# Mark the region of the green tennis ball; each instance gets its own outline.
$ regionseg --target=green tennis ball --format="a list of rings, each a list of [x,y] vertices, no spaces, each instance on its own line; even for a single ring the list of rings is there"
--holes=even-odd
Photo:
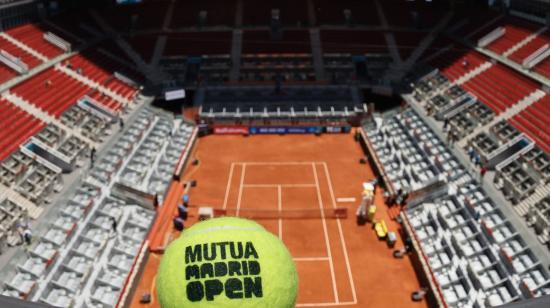
[[[156,285],[159,300],[162,307],[191,307],[212,308],[227,307],[250,308],[254,307],[271,308],[294,308],[296,300],[298,280],[295,265],[291,256],[284,244],[279,239],[255,222],[245,219],[226,217],[207,220],[197,224],[183,232],[180,238],[171,243],[165,252],[158,271]]]

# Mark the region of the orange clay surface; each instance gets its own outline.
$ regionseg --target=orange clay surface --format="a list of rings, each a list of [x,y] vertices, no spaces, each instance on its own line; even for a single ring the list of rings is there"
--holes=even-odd
[[[201,160],[198,165],[188,165],[182,182],[191,179],[197,180],[197,187],[190,189],[190,215],[187,226],[197,222],[197,210],[199,206],[225,207],[233,209],[315,209],[339,207],[348,207],[348,219],[287,219],[257,220],[286,244],[294,258],[299,276],[299,294],[296,307],[426,307],[426,302],[411,302],[410,294],[420,287],[409,259],[393,259],[392,251],[384,241],[378,240],[371,225],[358,226],[355,217],[355,211],[361,198],[362,183],[373,179],[373,173],[370,167],[359,163],[359,159],[365,155],[351,134],[315,136],[311,135],[227,136],[210,136],[199,139],[190,158]],[[149,239],[151,247],[161,248],[177,237],[178,233],[173,230],[171,220],[176,213],[175,209],[183,191],[182,183],[174,182],[160,211],[158,220]],[[162,254],[152,252],[138,281],[131,303],[132,307],[159,307],[155,287],[155,278]],[[378,210],[375,219],[385,219],[390,231],[398,231],[398,224],[390,219],[387,207],[383,204],[382,191],[378,190],[375,200]],[[152,293],[152,304],[139,304],[142,294]],[[338,203],[337,198],[356,198],[356,202]],[[403,244],[399,238],[395,248],[400,248]]]

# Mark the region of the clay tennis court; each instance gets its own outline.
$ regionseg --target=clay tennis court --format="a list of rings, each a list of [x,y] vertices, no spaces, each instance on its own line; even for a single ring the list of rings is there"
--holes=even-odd
[[[410,300],[411,292],[421,288],[409,259],[393,259],[392,251],[384,241],[379,241],[370,225],[358,226],[355,219],[355,211],[361,196],[361,184],[374,178],[372,171],[368,165],[360,164],[359,159],[364,156],[360,146],[350,134],[316,136],[312,135],[222,136],[214,135],[199,139],[191,153],[191,160],[198,159],[200,164],[187,166],[182,182],[193,179],[199,184],[189,190],[191,205],[188,226],[197,221],[197,208],[203,205],[226,210],[228,215],[253,216],[263,217],[256,220],[286,243],[295,261],[299,277],[299,292],[297,307],[387,307],[390,302],[392,307],[426,306],[425,302],[417,303]],[[173,229],[169,220],[175,213],[175,208],[183,193],[183,184],[175,181],[161,210],[169,215],[160,215],[150,237],[151,248],[166,245],[179,235]],[[154,286],[156,273],[162,254],[150,253],[132,300],[132,307],[159,307]],[[398,224],[390,220],[379,188],[374,202],[378,205],[377,219],[385,219],[390,230],[398,232]],[[266,218],[270,212],[303,213],[311,218]],[[348,219],[336,219],[330,215],[336,208],[347,207]],[[139,304],[140,297],[147,292],[152,293],[152,302],[148,304]],[[357,202],[337,202],[354,198]],[[399,238],[396,249],[403,245]]]

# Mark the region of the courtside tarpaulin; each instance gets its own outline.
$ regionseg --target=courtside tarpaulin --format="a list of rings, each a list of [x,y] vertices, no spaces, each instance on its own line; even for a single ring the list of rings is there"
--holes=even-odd
[[[313,134],[322,132],[322,127],[312,126],[314,127],[250,127],[249,132],[251,134]]]
[[[245,126],[217,126],[213,128],[214,135],[215,134],[223,134],[227,135],[234,134],[242,134],[244,135],[249,133],[249,128]]]

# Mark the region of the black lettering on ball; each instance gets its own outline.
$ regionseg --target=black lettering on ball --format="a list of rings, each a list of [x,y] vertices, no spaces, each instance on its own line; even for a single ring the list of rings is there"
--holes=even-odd
[[[230,243],[228,242],[220,242],[218,244],[220,248],[220,256],[222,260],[225,260],[226,258],[226,246]]]
[[[199,265],[190,265],[188,266],[186,266],[185,273],[186,280],[197,279],[201,278],[200,277]]]
[[[228,264],[228,270],[229,276],[233,276],[237,275],[240,276],[242,275],[241,270],[241,266],[240,262],[236,261],[229,261]]]
[[[204,263],[200,266],[201,278],[212,278],[214,277],[214,273],[213,264],[211,263]]]
[[[249,275],[259,275],[261,271],[260,264],[259,262],[255,261],[249,261],[248,263]]]
[[[253,296],[258,297],[263,297],[263,295],[262,282],[261,277],[245,277],[244,280],[244,288],[245,298],[252,298]]]
[[[248,259],[252,257],[254,257],[255,259],[259,259],[258,254],[252,242],[246,242],[244,259],[245,258]]]
[[[210,250],[208,244],[203,244],[203,256],[204,260],[208,261],[212,261],[215,260],[217,255],[216,250],[216,243],[211,243],[210,246]]]
[[[227,297],[227,298],[234,299],[238,299],[243,298],[243,291],[242,293],[243,288],[243,284],[241,280],[237,278],[229,278],[225,283],[225,293]]]
[[[187,293],[187,297],[189,301],[194,302],[200,301],[202,300],[204,296],[204,292],[203,285],[200,281],[194,281],[189,283],[188,282],[186,289]]]
[[[213,279],[215,280],[207,280],[204,282],[205,288],[205,296],[208,302],[209,301],[213,301],[215,297],[223,292],[223,285],[221,281],[219,280]]]
[[[186,264],[197,262],[200,262],[202,259],[201,249],[201,245],[199,244],[197,245],[191,246],[187,246],[185,249],[185,260]]]
[[[241,259],[243,256],[244,252],[242,242],[236,242],[238,243],[232,242],[230,242],[229,245],[231,258],[234,259]]]
[[[214,265],[214,271],[215,277],[222,277],[227,275],[228,271],[227,265],[226,262],[216,262]]]

